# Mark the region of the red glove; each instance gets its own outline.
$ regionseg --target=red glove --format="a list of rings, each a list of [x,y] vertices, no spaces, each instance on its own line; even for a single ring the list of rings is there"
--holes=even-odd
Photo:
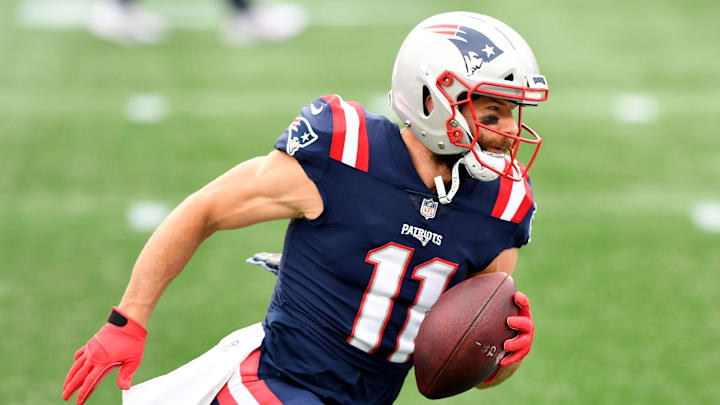
[[[516,292],[514,296],[514,300],[516,304],[520,309],[518,315],[508,317],[507,322],[509,327],[518,331],[518,333],[514,338],[506,340],[504,344],[505,357],[501,360],[500,365],[493,374],[483,382],[488,383],[493,381],[502,367],[506,367],[512,364],[519,363],[529,353],[532,343],[534,331],[534,324],[530,310],[530,302],[526,295],[521,292]]]
[[[64,382],[62,398],[66,400],[80,387],[76,403],[80,405],[84,403],[98,384],[113,368],[121,366],[117,380],[118,386],[122,389],[126,390],[130,388],[133,375],[141,361],[147,332],[143,326],[126,316],[118,308],[113,307],[107,323],[86,344],[75,352],[75,361]]]

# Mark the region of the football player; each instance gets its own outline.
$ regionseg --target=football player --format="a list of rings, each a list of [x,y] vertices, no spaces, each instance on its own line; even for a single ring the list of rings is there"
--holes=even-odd
[[[361,105],[334,95],[321,96],[305,106],[275,143],[275,151],[240,164],[184,200],[152,235],[139,257],[121,303],[112,309],[107,323],[77,353],[64,385],[64,400],[79,390],[77,402],[82,405],[108,371],[119,366],[118,385],[127,390],[142,357],[148,319],[166,286],[178,275],[199,245],[218,230],[242,228],[263,221],[290,219],[275,289],[263,322],[232,333],[207,353],[170,374],[145,382],[122,394],[126,404],[174,403],[347,404],[382,404],[394,401],[413,362],[414,340],[425,313],[445,290],[483,271],[513,273],[519,248],[529,242],[535,207],[528,172],[542,139],[522,121],[522,109],[547,100],[548,88],[529,46],[515,30],[493,18],[475,13],[455,12],[431,16],[413,29],[400,47],[392,75],[391,106],[405,125],[401,128],[387,118],[367,112]],[[494,386],[510,376],[530,349],[534,328],[527,297],[519,292],[514,298],[521,311],[506,321],[518,333],[497,356],[498,370],[477,387]],[[530,148],[525,166],[517,160],[519,147]]]

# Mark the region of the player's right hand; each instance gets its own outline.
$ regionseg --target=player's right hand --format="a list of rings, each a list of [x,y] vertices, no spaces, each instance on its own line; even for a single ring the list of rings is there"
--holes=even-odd
[[[116,367],[121,367],[117,380],[118,386],[122,389],[126,390],[130,388],[133,375],[141,361],[147,333],[145,327],[123,314],[118,308],[113,307],[107,323],[82,347],[75,352],[75,360],[64,382],[62,398],[66,401],[79,388],[76,404],[80,405],[84,403],[107,373]]]
[[[507,318],[507,324],[510,328],[518,331],[518,333],[514,338],[506,340],[503,347],[506,354],[493,374],[484,381],[486,383],[492,383],[499,374],[505,369],[514,364],[518,365],[529,352],[531,348],[535,328],[530,309],[530,303],[528,297],[523,293],[518,291],[514,295],[514,300],[517,306],[520,308],[517,316],[511,316]],[[514,372],[514,368],[511,373],[506,373],[508,377]]]

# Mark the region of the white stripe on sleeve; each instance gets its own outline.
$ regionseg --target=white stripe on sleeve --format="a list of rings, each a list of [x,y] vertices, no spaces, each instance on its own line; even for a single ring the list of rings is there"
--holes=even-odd
[[[360,120],[357,112],[355,108],[340,98],[340,103],[345,115],[346,129],[345,138],[342,156],[342,162],[352,167],[356,167],[356,163],[358,152],[359,126]]]
[[[517,212],[524,198],[526,193],[525,185],[524,179],[520,181],[514,181],[512,185],[511,193],[506,207],[500,219],[507,221],[511,220]],[[513,176],[520,176],[521,172],[514,165],[513,169]]]

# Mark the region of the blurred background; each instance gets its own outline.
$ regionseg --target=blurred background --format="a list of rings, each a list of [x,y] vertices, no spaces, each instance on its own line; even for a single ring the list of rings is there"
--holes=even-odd
[[[533,351],[515,376],[499,387],[485,391],[476,390],[436,403],[459,404],[712,404],[720,402],[720,386],[714,381],[720,368],[720,187],[720,5],[713,1],[463,1],[299,0],[308,26],[278,43],[227,39],[230,7],[220,0],[146,0],[146,10],[164,19],[165,31],[143,44],[116,44],[89,34],[87,23],[93,0],[5,0],[0,3],[0,367],[0,404],[61,404],[61,386],[74,352],[104,323],[111,305],[118,304],[136,257],[159,220],[183,198],[239,162],[270,151],[274,141],[304,105],[322,94],[336,93],[396,120],[385,103],[394,57],[406,33],[425,16],[460,9],[493,15],[517,29],[529,42],[550,85],[550,101],[527,114],[526,121],[546,139],[531,173],[539,206],[531,245],[522,249],[515,276],[519,287],[531,297],[537,329]],[[231,331],[262,319],[274,284],[274,276],[244,262],[253,252],[280,250],[286,223],[276,222],[218,234],[202,246],[185,271],[170,286],[152,318],[144,361],[134,378],[136,383],[170,371],[205,351]],[[113,372],[91,397],[89,404],[119,404],[120,394]],[[397,404],[431,403],[418,393],[411,373]]]

